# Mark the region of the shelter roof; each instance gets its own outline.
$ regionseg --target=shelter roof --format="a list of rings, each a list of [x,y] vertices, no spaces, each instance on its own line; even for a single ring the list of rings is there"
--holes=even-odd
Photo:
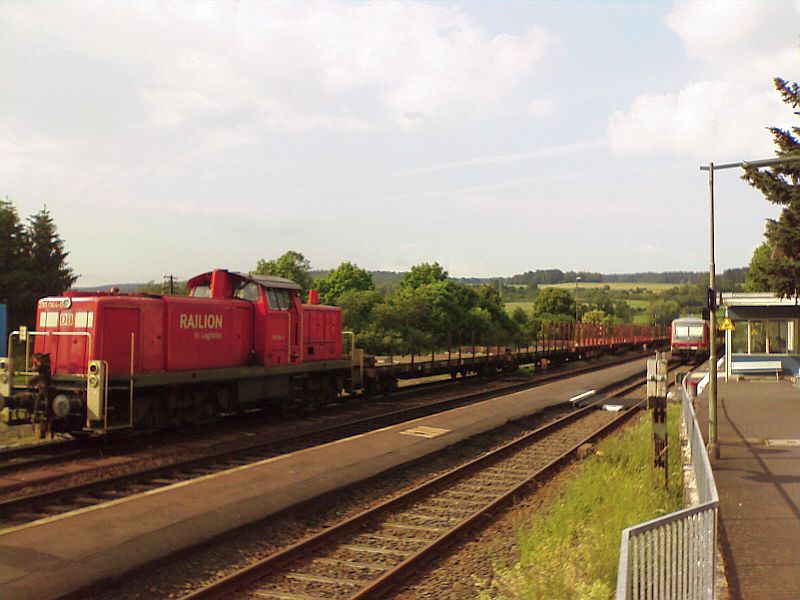
[[[800,305],[795,298],[782,298],[770,293],[723,293],[721,305],[730,317],[744,319],[795,319],[800,318]]]

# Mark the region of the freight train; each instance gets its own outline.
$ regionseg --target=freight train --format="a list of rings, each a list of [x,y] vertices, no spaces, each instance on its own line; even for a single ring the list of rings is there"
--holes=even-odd
[[[641,326],[619,326],[612,328],[589,325],[577,329],[565,324],[548,325],[532,348],[512,350],[500,347],[431,357],[431,361],[381,362],[356,347],[354,334],[342,331],[341,309],[317,304],[317,292],[310,291],[308,304],[301,303],[301,287],[290,280],[218,269],[197,276],[188,281],[189,296],[70,291],[59,297],[47,297],[38,301],[35,332],[21,327],[8,338],[25,344],[24,359],[0,358],[0,408],[6,407],[10,424],[33,423],[40,433],[68,432],[74,435],[104,434],[119,429],[155,429],[214,420],[224,415],[266,408],[318,407],[323,402],[349,394],[395,389],[398,379],[448,373],[452,376],[509,371],[524,363],[555,363],[591,355],[656,344],[666,340],[666,332]]]

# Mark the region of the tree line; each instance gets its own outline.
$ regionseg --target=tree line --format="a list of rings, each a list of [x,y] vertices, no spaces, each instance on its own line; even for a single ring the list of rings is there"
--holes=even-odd
[[[60,294],[71,287],[78,277],[67,264],[68,251],[46,206],[23,222],[13,202],[7,197],[0,200],[0,293],[0,302],[7,305],[8,324],[11,328],[21,324],[31,325],[34,321],[37,300],[42,297]]]
[[[680,285],[702,284],[708,281],[708,273],[693,271],[644,272],[603,274],[594,272],[578,271],[562,271],[558,269],[541,269],[511,276],[502,280],[505,284],[530,286],[549,285],[564,283],[574,283],[578,277],[582,282],[603,283],[623,282],[628,283],[666,283]],[[748,268],[727,269],[723,275],[727,285],[732,286],[744,283]]]
[[[341,307],[345,329],[355,332],[361,346],[371,353],[381,355],[423,353],[462,346],[524,346],[541,336],[543,324],[555,322],[574,322],[576,317],[584,322],[604,324],[631,323],[632,311],[625,301],[612,301],[605,289],[586,289],[576,311],[575,295],[570,289],[546,288],[538,291],[530,311],[517,306],[509,315],[497,287],[489,284],[469,285],[450,278],[448,273],[438,262],[417,264],[401,275],[398,284],[377,288],[370,273],[349,262],[344,262],[334,269],[314,279],[308,260],[298,251],[288,251],[277,259],[257,261],[256,273],[290,278],[300,284],[304,292],[313,288],[319,292],[321,302]]]

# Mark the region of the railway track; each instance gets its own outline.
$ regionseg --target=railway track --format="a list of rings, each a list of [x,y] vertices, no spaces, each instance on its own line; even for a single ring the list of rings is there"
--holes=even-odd
[[[0,529],[5,529],[159,488],[295,451],[399,423],[493,397],[531,388],[545,382],[541,379],[534,382],[528,381],[489,391],[484,391],[428,404],[365,417],[347,423],[334,425],[253,444],[233,450],[228,450],[155,467],[146,467],[132,472],[0,501]],[[601,394],[627,383],[627,380],[597,391]],[[560,379],[577,373],[560,373],[547,380]]]
[[[43,464],[50,464],[81,457],[85,452],[78,440],[63,440],[39,444],[30,444],[7,448],[0,451],[0,475],[26,468],[33,467]]]
[[[571,456],[581,445],[594,440],[629,418],[643,401],[618,413],[596,410],[600,400],[525,435],[405,493],[326,529],[231,575],[185,596],[183,600],[241,597],[278,598],[290,600],[310,600],[320,598],[380,598],[451,543],[485,518],[505,505],[541,476]],[[642,386],[640,380],[629,389]]]
[[[111,437],[100,440],[96,439],[70,439],[0,448],[0,476],[24,469],[34,469],[43,465],[50,465],[71,460],[94,457],[103,454],[136,450],[138,436]],[[612,360],[599,364],[555,371],[529,381],[529,385],[538,385],[616,365],[642,357],[638,356]],[[478,379],[471,377],[466,379],[459,379],[457,384],[450,380],[440,381],[431,381],[402,387],[392,394],[392,398],[400,398],[426,391],[434,391],[438,389],[449,389],[462,383],[472,383]],[[211,434],[232,430],[230,425],[212,429]],[[138,445],[153,444],[152,437],[141,441]],[[199,436],[208,435],[208,431],[201,430]],[[166,441],[170,442],[169,433],[164,433]],[[9,491],[14,488],[6,487],[3,491]],[[438,406],[434,401],[430,406]],[[253,418],[245,418],[246,423]],[[232,426],[238,427],[239,423]]]

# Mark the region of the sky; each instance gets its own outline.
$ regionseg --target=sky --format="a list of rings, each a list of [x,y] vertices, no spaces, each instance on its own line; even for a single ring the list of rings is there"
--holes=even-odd
[[[404,270],[421,262],[439,261],[453,276],[507,276],[544,267],[609,273],[708,269],[708,180],[699,165],[772,157],[775,151],[767,126],[797,126],[797,118],[774,91],[772,77],[800,80],[800,1],[758,2],[214,2],[5,2],[0,3],[0,195],[12,199],[23,218],[46,206],[56,222],[81,285],[156,280],[171,272],[183,279],[214,268],[248,270],[291,249],[303,253],[314,269],[328,269],[348,260],[370,270]],[[765,220],[779,213],[732,169],[716,173],[717,269],[745,266],[762,239]]]

